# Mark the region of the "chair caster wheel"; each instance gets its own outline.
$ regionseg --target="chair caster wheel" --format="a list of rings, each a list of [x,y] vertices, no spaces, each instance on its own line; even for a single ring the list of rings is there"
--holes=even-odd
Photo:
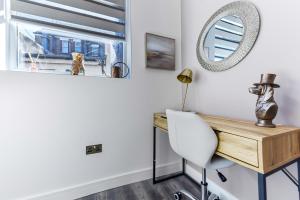
[[[174,194],[174,199],[177,200],[181,200],[182,198],[182,194],[179,192],[178,192]]]

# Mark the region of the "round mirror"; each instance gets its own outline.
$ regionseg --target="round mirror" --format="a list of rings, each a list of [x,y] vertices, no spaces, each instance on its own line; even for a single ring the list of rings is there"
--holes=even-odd
[[[204,46],[203,46],[206,57],[211,61],[222,61],[228,58],[237,51],[244,36],[244,26],[242,20],[237,16],[226,16],[221,19],[214,24],[210,29],[207,34],[204,41]]]
[[[208,21],[205,25],[200,34],[197,45],[197,55],[200,65],[209,71],[223,71],[231,68],[236,65],[242,60],[243,60],[250,51],[254,45],[258,36],[260,28],[260,17],[256,8],[252,3],[244,1],[237,1],[229,4],[218,10]]]

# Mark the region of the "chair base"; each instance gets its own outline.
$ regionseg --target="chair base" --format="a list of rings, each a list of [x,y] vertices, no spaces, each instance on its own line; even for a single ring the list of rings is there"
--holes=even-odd
[[[197,198],[190,193],[184,190],[182,190],[174,194],[174,199],[177,200],[182,200],[184,195],[186,197],[187,197],[191,200],[201,200]]]
[[[207,187],[208,185],[206,181],[206,170],[204,167],[202,170],[201,193],[201,199],[198,199],[198,198],[194,196],[190,193],[184,190],[182,190],[174,194],[174,199],[177,200],[181,200],[183,197],[184,196],[188,197],[191,200],[220,200],[218,196],[210,192],[208,192]]]
[[[190,193],[184,190],[182,190],[180,191],[175,193],[174,196],[174,200],[180,200],[187,199],[184,197],[186,197],[191,200],[201,200]],[[220,200],[220,198],[216,195],[210,192],[208,192],[208,196],[206,200]]]

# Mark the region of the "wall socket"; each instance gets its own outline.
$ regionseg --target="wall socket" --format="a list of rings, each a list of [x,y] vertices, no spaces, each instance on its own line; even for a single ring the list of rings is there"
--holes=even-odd
[[[102,144],[96,144],[98,145],[94,145],[86,146],[86,155],[94,154],[99,153],[103,152],[102,151]]]

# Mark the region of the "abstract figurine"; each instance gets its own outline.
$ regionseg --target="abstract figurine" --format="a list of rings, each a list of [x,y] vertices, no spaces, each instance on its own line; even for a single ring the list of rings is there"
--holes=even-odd
[[[79,73],[83,73],[83,75],[85,75],[84,60],[84,55],[80,53],[73,52],[72,55],[73,59],[72,68],[72,75],[79,75]]]
[[[273,96],[274,94],[274,88],[278,88],[281,87],[277,84],[274,84],[274,79],[275,81],[276,75],[274,74],[262,74],[261,77],[260,83],[256,83],[255,82],[254,87],[249,88],[250,93],[258,95],[258,98],[256,106],[256,116],[258,120],[256,124],[258,126],[265,127],[274,128],[277,126],[272,123],[272,121],[276,116],[278,110],[278,106],[275,101]]]

